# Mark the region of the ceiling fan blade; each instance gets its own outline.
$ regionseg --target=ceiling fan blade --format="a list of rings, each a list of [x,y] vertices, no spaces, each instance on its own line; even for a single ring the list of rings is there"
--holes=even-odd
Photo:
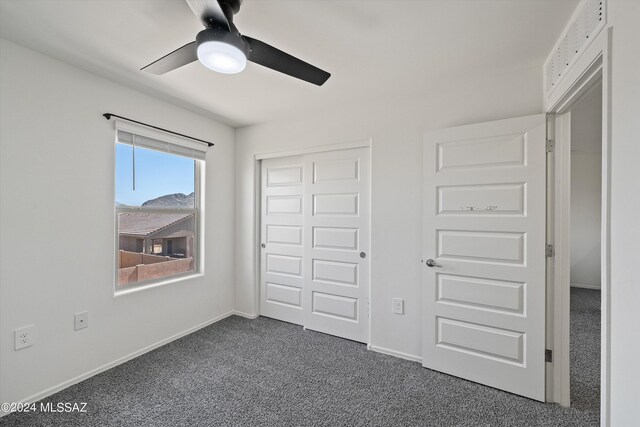
[[[311,83],[320,86],[327,81],[331,74],[282,51],[261,41],[245,36],[241,36],[248,46],[247,58],[248,60],[266,67]]]
[[[194,41],[183,46],[142,68],[142,70],[158,75],[160,75],[178,68],[198,60],[196,42]]]
[[[228,31],[230,30],[229,22],[222,8],[217,0],[185,0],[195,15],[200,19],[204,26],[208,28],[212,26],[224,29]]]

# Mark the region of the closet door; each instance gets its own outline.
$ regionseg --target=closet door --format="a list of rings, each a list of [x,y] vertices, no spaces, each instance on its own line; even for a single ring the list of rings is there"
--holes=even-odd
[[[369,330],[369,214],[370,205],[369,148],[359,148],[307,155],[305,159],[304,254],[304,284],[303,288],[304,324],[305,328],[361,342],[367,342]]]
[[[359,148],[263,160],[262,165],[260,311],[261,315],[301,325],[308,329],[367,343],[369,334],[369,148]]]
[[[305,200],[303,160],[301,156],[262,160],[261,230],[260,314],[269,317],[297,324],[303,324],[303,290],[305,274],[303,267],[304,243],[303,233]]]

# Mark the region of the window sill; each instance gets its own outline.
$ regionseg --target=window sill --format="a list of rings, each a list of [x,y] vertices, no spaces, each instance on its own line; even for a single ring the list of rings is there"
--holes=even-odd
[[[150,282],[152,283],[142,283],[138,285],[133,285],[130,287],[123,289],[114,289],[114,298],[120,297],[126,295],[159,287],[167,285],[191,280],[202,277],[204,277],[204,273],[198,272],[190,272],[184,275],[167,277],[166,279]]]

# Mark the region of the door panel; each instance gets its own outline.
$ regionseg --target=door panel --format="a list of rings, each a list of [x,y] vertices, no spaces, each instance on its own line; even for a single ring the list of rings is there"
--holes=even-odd
[[[462,140],[441,141],[436,145],[438,172],[448,169],[493,167],[508,166],[522,166],[526,164],[526,146],[527,140],[525,135],[519,132],[514,134],[494,135],[486,137],[479,137],[471,136]]]
[[[267,159],[262,162],[261,242],[266,246],[261,250],[260,304],[261,315],[302,325],[303,318],[302,311],[303,307],[302,290],[304,283],[303,258],[304,253],[303,228],[304,221],[303,212],[304,201],[303,158],[299,156],[279,159]]]
[[[286,166],[284,167],[275,167],[267,168],[266,182],[268,187],[281,186],[302,185],[302,166],[296,166],[290,167]]]
[[[352,286],[358,286],[358,263],[340,262],[315,259],[314,258],[312,268],[313,273],[312,277],[314,281],[331,283]]]
[[[540,115],[440,130],[426,134],[424,145],[424,216],[423,239],[425,258],[432,258],[436,266],[425,267],[423,362],[426,367],[539,400],[544,400],[545,350],[545,117]]]
[[[302,303],[301,289],[297,287],[271,283],[266,282],[266,301],[268,302],[289,305],[295,307],[300,307]]]
[[[437,326],[438,330],[437,339],[438,346],[442,348],[449,348],[453,350],[466,352],[489,359],[495,358],[519,364],[523,364],[523,333],[490,327],[472,323],[437,317]]]
[[[488,232],[476,231],[464,231],[438,230],[437,235],[437,256],[444,259],[462,259],[470,261],[478,261],[508,263],[512,264],[523,265],[524,259],[525,233]]]
[[[267,244],[272,243],[276,243],[300,246],[302,245],[302,227],[298,226],[266,225],[266,236],[265,241]]]
[[[362,148],[321,153],[307,156],[305,165],[308,176],[307,202],[309,207],[305,215],[305,236],[311,244],[305,247],[305,262],[310,273],[306,278],[304,293],[312,308],[305,312],[305,328],[315,330],[362,342],[367,342],[369,323],[369,253],[369,149]]]
[[[302,277],[302,257],[295,257],[271,254],[267,254],[266,259],[266,272],[269,273],[293,275],[293,276]]]
[[[444,186],[438,187],[437,210],[438,215],[523,215],[526,197],[526,184],[522,183],[515,184],[483,185],[470,185]]]
[[[266,200],[267,208],[267,214],[302,214],[302,196],[267,196]]]
[[[320,249],[333,249],[349,251],[358,251],[359,245],[359,231],[357,228],[313,227],[313,247]]]
[[[513,313],[524,314],[524,304],[525,284],[501,280],[488,280],[480,278],[437,274],[437,303],[444,304],[455,304],[474,308],[508,312]]]
[[[326,181],[332,182],[340,181],[344,182],[345,181],[357,182],[359,175],[359,159],[348,159],[346,160],[331,160],[314,162],[313,181],[315,183]]]
[[[359,194],[313,194],[313,216],[332,215],[358,215]]]
[[[334,318],[340,320],[357,321],[358,311],[358,299],[319,292],[314,291],[312,299],[313,302],[312,313],[317,316],[326,316],[330,318]]]

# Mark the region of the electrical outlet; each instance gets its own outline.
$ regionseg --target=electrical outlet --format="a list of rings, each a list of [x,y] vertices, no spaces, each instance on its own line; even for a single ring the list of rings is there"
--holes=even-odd
[[[85,311],[84,312],[76,313],[74,317],[75,323],[75,329],[76,331],[88,327],[88,313],[89,312]]]
[[[400,298],[393,298],[392,301],[392,312],[395,314],[404,314],[404,300]]]
[[[19,350],[33,345],[35,338],[35,330],[33,325],[29,325],[15,330],[14,333],[14,346],[15,350]]]

